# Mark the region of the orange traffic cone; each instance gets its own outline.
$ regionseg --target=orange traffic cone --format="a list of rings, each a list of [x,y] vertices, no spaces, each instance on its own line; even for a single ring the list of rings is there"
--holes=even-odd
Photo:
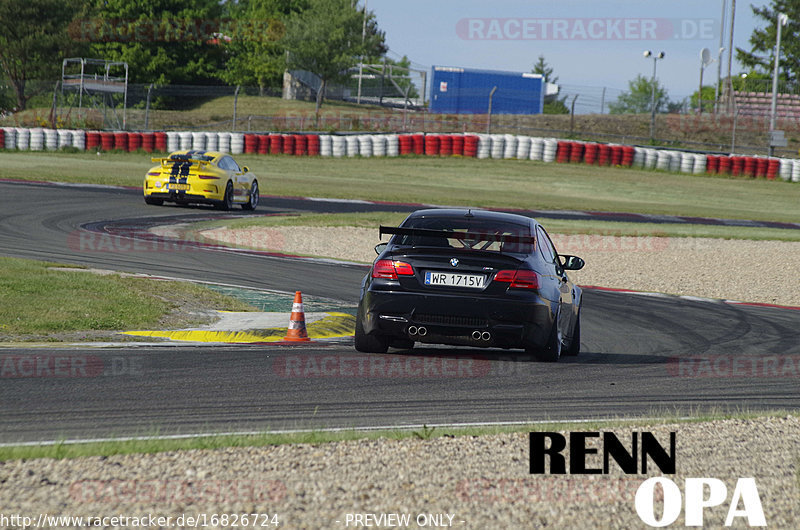
[[[310,340],[307,334],[301,291],[296,291],[290,321],[286,336],[284,338],[285,341],[305,342]]]

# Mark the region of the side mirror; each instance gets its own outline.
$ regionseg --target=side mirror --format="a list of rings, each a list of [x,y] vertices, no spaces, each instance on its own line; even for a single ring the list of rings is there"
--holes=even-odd
[[[560,255],[561,260],[563,269],[568,270],[579,270],[583,268],[585,264],[584,260],[576,256],[568,255]]]
[[[377,245],[374,248],[377,254],[379,255],[385,250],[388,245],[388,243],[381,243]]]
[[[248,166],[243,166],[242,168],[244,173],[248,173],[250,171]]]

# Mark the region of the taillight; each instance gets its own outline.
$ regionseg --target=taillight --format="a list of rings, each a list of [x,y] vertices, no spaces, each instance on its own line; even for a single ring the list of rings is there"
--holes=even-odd
[[[494,281],[509,283],[509,288],[526,289],[539,289],[539,278],[536,272],[529,270],[502,270],[497,272],[494,278]]]
[[[399,261],[385,260],[377,260],[373,266],[372,275],[373,278],[380,278],[397,280],[399,275],[406,276],[415,275],[411,265],[407,263]]]

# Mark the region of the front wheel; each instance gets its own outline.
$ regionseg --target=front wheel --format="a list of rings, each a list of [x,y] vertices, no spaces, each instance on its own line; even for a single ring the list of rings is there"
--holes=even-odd
[[[225,193],[222,200],[216,205],[217,209],[224,210],[230,210],[233,206],[233,186],[231,181],[228,181],[226,186]]]
[[[249,197],[249,201],[245,204],[241,205],[243,210],[255,210],[258,204],[260,195],[259,194],[259,188],[258,183],[255,179],[252,184]]]
[[[389,342],[387,337],[376,335],[368,335],[364,332],[360,310],[355,325],[355,332],[354,337],[355,349],[360,352],[369,353],[387,353]]]

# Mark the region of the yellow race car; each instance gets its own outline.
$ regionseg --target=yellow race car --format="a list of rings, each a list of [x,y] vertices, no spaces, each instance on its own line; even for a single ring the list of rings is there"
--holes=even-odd
[[[164,158],[152,158],[152,162],[156,162],[160,165],[150,168],[145,177],[143,186],[144,200],[149,205],[162,205],[166,200],[179,204],[198,203],[211,204],[222,210],[230,210],[236,203],[246,210],[255,210],[259,200],[259,186],[255,175],[245,166],[240,167],[230,155],[220,152],[196,150],[184,150],[175,152]]]

